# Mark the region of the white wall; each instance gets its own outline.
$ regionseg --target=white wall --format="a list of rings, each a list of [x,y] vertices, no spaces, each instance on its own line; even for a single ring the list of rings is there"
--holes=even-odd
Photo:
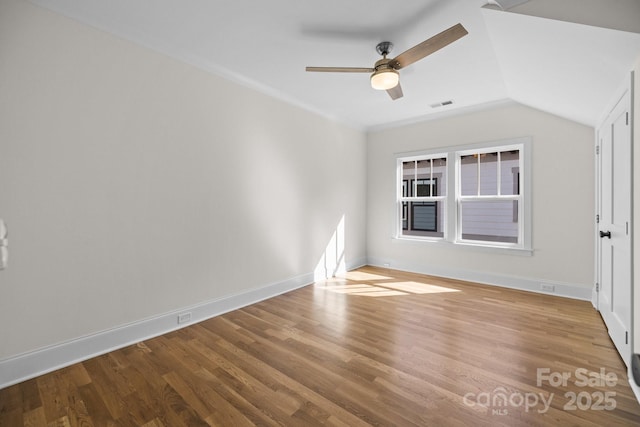
[[[9,226],[10,266],[0,273],[0,361],[19,354],[211,300],[312,273],[344,214],[347,265],[365,261],[365,135],[320,117],[22,1],[2,0],[0,6],[0,215]]]
[[[471,278],[502,277],[507,279],[502,284],[509,284],[511,278],[526,278],[539,291],[538,281],[550,282],[578,289],[579,295],[590,296],[593,278],[594,241],[594,154],[593,150],[594,132],[592,128],[526,107],[515,104],[493,109],[371,133],[368,137],[368,198],[367,249],[368,259],[375,264],[389,264],[393,267]],[[487,252],[466,248],[392,239],[395,208],[395,164],[394,153],[398,153],[513,138],[532,136],[533,256],[524,256]]]
[[[633,353],[640,353],[640,235],[638,231],[640,228],[640,149],[637,144],[640,143],[640,55],[634,66],[634,95],[633,106],[634,112],[633,123],[634,129],[632,145],[633,149],[633,165],[632,169],[633,179],[633,213],[634,217],[632,222],[633,254],[633,296],[634,296],[632,317],[634,322]],[[638,166],[638,171],[634,170]]]

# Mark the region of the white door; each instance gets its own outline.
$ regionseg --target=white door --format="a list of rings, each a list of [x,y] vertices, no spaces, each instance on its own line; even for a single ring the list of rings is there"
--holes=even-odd
[[[599,221],[598,225],[599,245],[599,283],[598,308],[607,326],[609,334],[624,362],[628,365],[631,359],[631,272],[632,268],[631,253],[631,166],[632,158],[630,114],[631,96],[628,87],[598,131],[599,149]]]

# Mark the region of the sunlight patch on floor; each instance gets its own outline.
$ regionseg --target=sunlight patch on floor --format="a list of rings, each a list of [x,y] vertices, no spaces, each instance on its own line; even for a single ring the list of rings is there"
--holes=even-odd
[[[323,287],[328,291],[340,294],[356,295],[363,296],[375,297],[390,296],[409,295],[408,293],[390,289],[366,284],[351,284],[349,285],[331,285]]]
[[[416,294],[428,294],[439,293],[460,292],[460,290],[433,285],[415,282],[391,282],[378,285],[373,285],[362,283],[355,283],[351,284],[335,281],[333,282],[326,282],[320,287],[334,293],[352,295],[375,297],[394,296],[398,296]]]
[[[460,290],[434,285],[410,281],[405,282],[400,282],[384,283],[384,287],[390,288],[414,294],[442,293],[453,292],[460,292]]]
[[[344,278],[349,280],[358,281],[386,280],[393,279],[390,277],[359,271],[350,271],[339,275],[340,278]]]

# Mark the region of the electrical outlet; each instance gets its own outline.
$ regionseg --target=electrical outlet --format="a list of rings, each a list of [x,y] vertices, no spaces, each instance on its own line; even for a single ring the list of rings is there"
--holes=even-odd
[[[541,286],[541,290],[547,292],[555,292],[555,285],[542,283],[540,286]]]
[[[390,263],[385,263],[382,265],[386,268],[389,268],[390,267]]]
[[[185,312],[187,313],[183,313],[179,314],[177,320],[178,324],[180,324],[188,322],[191,320],[192,314],[191,312]]]
[[[8,233],[6,225],[0,217],[0,270],[7,268],[8,258]]]

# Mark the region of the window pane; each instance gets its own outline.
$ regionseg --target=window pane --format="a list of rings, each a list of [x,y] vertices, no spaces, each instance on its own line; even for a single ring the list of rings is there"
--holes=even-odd
[[[498,156],[496,152],[492,153],[485,153],[479,154],[480,160],[480,195],[497,195],[498,185],[498,164],[497,160]]]
[[[430,191],[428,187],[430,184],[426,180],[430,179],[431,167],[431,160],[429,159],[427,160],[418,160],[416,163],[417,176],[418,180],[412,180],[412,189],[413,193],[411,195],[414,197],[420,197],[429,196]]]
[[[403,179],[402,182],[402,197],[407,197],[409,193],[409,180],[407,179]]]
[[[447,174],[446,172],[447,162],[446,158],[441,158],[437,159],[433,159],[433,175],[435,190],[434,196],[447,196],[446,180]]]
[[[419,160],[415,163],[417,163],[418,173],[419,176],[428,177],[430,173],[430,167],[431,161],[432,160],[429,159],[425,160]]]
[[[461,225],[462,223],[461,235],[462,239],[469,240],[493,242],[514,243],[518,243],[518,228],[517,201],[463,201],[461,204]]]
[[[402,167],[403,190],[402,197],[423,197],[446,196],[446,169],[447,165],[446,158],[439,158],[437,159],[427,159],[415,161],[407,161],[403,162]]]
[[[415,161],[405,161],[407,162],[403,162],[402,175],[403,173],[403,180],[408,182],[409,180],[414,179],[415,173]],[[409,193],[403,195],[406,197],[410,196],[409,195]]]
[[[402,235],[409,236],[444,237],[444,217],[445,219],[444,209],[445,203],[438,201],[431,202],[418,202],[400,203],[403,217],[403,228]]]
[[[512,151],[500,152],[501,172],[501,195],[520,195],[519,180],[520,175],[519,166],[519,150]]]
[[[402,230],[407,230],[409,222],[408,221],[408,202],[401,202],[401,210],[400,214],[401,216]]]
[[[469,195],[473,196],[478,195],[478,161],[477,156],[471,155],[461,156],[460,167],[460,187],[462,195]]]
[[[416,183],[416,195],[419,197],[430,197],[436,195],[436,187],[434,182],[430,179],[418,179]]]

